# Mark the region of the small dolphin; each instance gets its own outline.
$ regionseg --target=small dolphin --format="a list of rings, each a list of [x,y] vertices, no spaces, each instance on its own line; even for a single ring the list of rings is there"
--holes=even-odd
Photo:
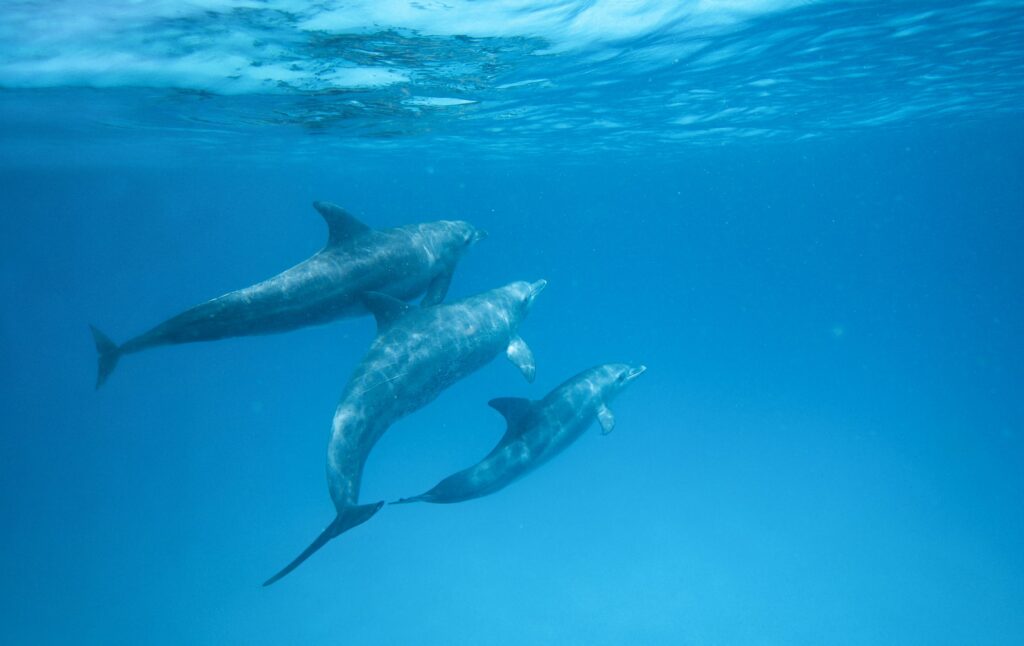
[[[270,585],[286,575],[333,538],[369,519],[382,507],[383,502],[359,505],[358,501],[362,471],[370,451],[391,424],[434,400],[443,390],[486,364],[503,350],[531,383],[536,372],[531,350],[518,335],[518,328],[547,282],[542,280],[534,283],[517,282],[447,305],[417,309],[386,295],[374,293],[365,295],[365,305],[375,314],[379,334],[347,384],[335,413],[327,455],[327,476],[329,491],[337,512],[336,517],[306,550],[263,585]]]
[[[608,407],[609,401],[646,370],[645,366],[632,366],[625,364],[604,364],[579,373],[553,390],[542,400],[536,401],[520,398],[497,398],[488,403],[507,419],[507,430],[493,450],[479,463],[444,479],[426,493],[397,501],[393,504],[417,502],[455,503],[485,496],[496,492],[540,466],[562,451],[579,438],[596,417],[605,435],[614,428],[614,418]]]
[[[372,229],[338,206],[316,201],[313,205],[327,223],[329,234],[326,246],[307,260],[265,281],[221,296],[179,314],[119,346],[96,328],[91,326],[99,357],[96,388],[100,387],[114,369],[121,356],[157,346],[281,332],[366,313],[360,296],[367,291],[379,291],[404,300],[426,292],[422,305],[434,305],[444,300],[457,262],[466,249],[487,234],[462,221],[439,221],[380,230]]]

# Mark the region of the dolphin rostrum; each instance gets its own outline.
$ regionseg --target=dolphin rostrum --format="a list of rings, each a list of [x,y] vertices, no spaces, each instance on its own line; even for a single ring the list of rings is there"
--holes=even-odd
[[[614,418],[608,406],[609,401],[647,369],[643,366],[633,366],[625,364],[605,364],[584,371],[564,382],[539,401],[517,398],[497,398],[488,403],[506,418],[507,430],[493,450],[480,462],[443,480],[427,492],[417,496],[398,500],[398,504],[411,502],[454,503],[481,497],[497,492],[551,459],[580,437],[596,417],[604,434],[610,433],[614,425]]]
[[[429,403],[448,387],[486,364],[503,350],[531,383],[536,373],[532,353],[518,334],[518,328],[547,282],[542,280],[534,283],[517,282],[450,304],[417,309],[384,294],[370,293],[364,297],[365,305],[376,315],[378,336],[348,382],[335,412],[327,454],[327,478],[329,491],[336,509],[336,517],[306,550],[263,585],[270,585],[286,575],[333,538],[369,519],[384,503],[358,504],[363,467],[372,448],[392,423]]]
[[[324,202],[315,202],[314,206],[327,223],[329,236],[324,248],[299,264],[265,281],[221,296],[185,311],[119,346],[96,328],[91,328],[99,356],[97,388],[101,386],[113,370],[121,356],[157,346],[281,332],[366,313],[360,296],[367,291],[379,291],[404,300],[425,292],[424,306],[443,302],[457,263],[464,251],[487,234],[462,221],[438,221],[379,230],[372,229],[338,206]]]

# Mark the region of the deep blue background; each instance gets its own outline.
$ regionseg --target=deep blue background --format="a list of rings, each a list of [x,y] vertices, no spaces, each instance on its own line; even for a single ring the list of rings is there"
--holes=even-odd
[[[524,644],[1008,644],[1024,642],[1024,515],[1024,413],[1021,364],[1024,135],[1014,122],[963,129],[878,131],[826,141],[695,149],[648,161],[595,156],[584,162],[529,155],[516,162],[482,162],[453,149],[440,158],[369,153],[255,167],[196,157],[168,167],[60,166],[0,170],[0,316],[3,533],[0,641],[7,643],[156,644]],[[459,267],[451,299],[519,279],[551,281],[521,332],[538,357],[538,381],[531,387],[501,358],[394,427],[377,446],[366,472],[365,501],[416,494],[483,455],[503,432],[503,422],[484,402],[497,395],[541,396],[566,377],[597,362],[637,361],[651,368],[613,406],[619,425],[608,438],[592,432],[546,468],[493,497],[459,505],[388,507],[369,523],[335,541],[274,588],[258,585],[301,550],[333,516],[322,472],[325,446],[336,398],[373,334],[372,320],[351,320],[288,334],[159,349],[125,358],[105,388],[94,393],[95,355],[87,323],[122,341],[188,306],[271,275],[314,252],[326,239],[312,199],[336,201],[378,227],[452,216],[467,219],[492,233]]]

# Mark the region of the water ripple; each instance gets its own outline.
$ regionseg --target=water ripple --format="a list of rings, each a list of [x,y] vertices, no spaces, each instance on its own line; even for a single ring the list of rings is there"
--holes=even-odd
[[[1024,7],[1014,2],[979,1],[956,4],[925,2],[589,2],[504,0],[493,2],[323,2],[206,0],[199,2],[11,2],[0,13],[0,139],[9,143],[45,134],[114,140],[133,130],[219,147],[234,139],[291,142],[294,149],[324,145],[379,147],[398,139],[405,146],[460,142],[485,152],[639,150],[755,138],[790,140],[923,122],[953,123],[1021,112],[1024,100]]]

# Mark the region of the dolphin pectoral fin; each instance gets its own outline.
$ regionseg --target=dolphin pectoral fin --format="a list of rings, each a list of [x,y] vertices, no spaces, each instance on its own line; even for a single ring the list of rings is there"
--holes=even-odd
[[[607,406],[602,404],[597,411],[597,417],[602,429],[602,436],[611,433],[615,425],[615,419],[613,413]]]
[[[302,553],[280,571],[262,584],[265,587],[273,584],[290,573],[300,565],[313,554],[335,537],[363,523],[371,517],[384,505],[384,501],[352,507],[339,514]]]
[[[98,358],[98,371],[97,375],[96,388],[99,389],[107,379],[116,366],[121,355],[120,348],[102,332],[95,327],[90,325],[91,330],[99,357]]]
[[[339,206],[328,202],[317,201],[312,204],[324,219],[328,227],[329,235],[327,246],[335,245],[370,230],[370,227],[365,224]]]
[[[519,368],[528,382],[532,383],[535,377],[536,369],[534,358],[532,352],[529,347],[521,337],[515,335],[508,346],[506,353],[510,361]]]
[[[403,301],[386,294],[371,291],[363,293],[361,297],[364,305],[376,318],[378,334],[382,333],[392,326],[395,322],[403,317],[412,307]]]
[[[454,272],[454,266],[439,274],[433,279],[428,287],[425,295],[420,304],[423,307],[434,306],[443,302],[451,283]]]

